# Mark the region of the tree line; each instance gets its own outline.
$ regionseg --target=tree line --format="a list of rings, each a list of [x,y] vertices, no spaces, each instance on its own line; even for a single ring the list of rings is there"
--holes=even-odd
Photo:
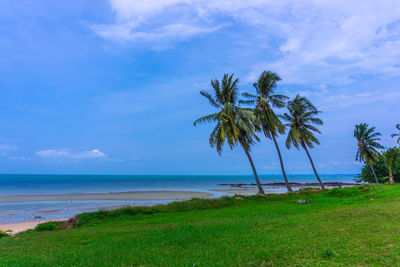
[[[281,94],[275,94],[277,84],[281,79],[277,74],[270,71],[263,71],[253,86],[255,88],[256,94],[245,92],[239,95],[238,80],[233,74],[225,74],[221,80],[215,79],[211,81],[212,92],[200,91],[201,95],[207,99],[212,107],[217,108],[218,112],[201,117],[194,122],[195,126],[200,123],[214,123],[215,126],[210,135],[209,140],[210,147],[215,147],[218,153],[222,153],[223,146],[226,141],[231,149],[241,146],[245,153],[251,166],[258,189],[259,194],[264,194],[255,166],[250,153],[253,145],[260,141],[259,133],[273,141],[279,158],[282,173],[288,192],[293,191],[287,178],[281,153],[276,138],[280,135],[284,135],[288,129],[285,146],[289,149],[293,146],[298,149],[303,148],[309,160],[317,180],[321,188],[325,188],[318,174],[308,149],[320,144],[315,135],[321,133],[317,127],[324,123],[318,116],[321,112],[305,97],[298,95],[293,99]],[[277,114],[275,109],[287,108],[286,112],[282,114]]]
[[[359,181],[369,182],[373,181],[377,183],[388,180],[392,185],[395,181],[400,179],[400,149],[396,147],[386,148],[379,143],[381,134],[382,133],[377,132],[375,127],[371,127],[366,123],[362,123],[355,126],[354,136],[357,140],[358,148],[356,155],[356,160],[364,163],[361,173],[359,177]],[[391,135],[392,138],[397,138],[396,142],[400,146],[400,124],[396,124],[397,133]]]
[[[255,166],[250,153],[253,145],[260,141],[258,134],[262,134],[268,139],[273,141],[280,163],[281,170],[288,192],[292,191],[286,174],[282,157],[276,137],[284,135],[288,129],[286,136],[286,146],[289,150],[293,145],[297,150],[301,148],[305,151],[320,187],[325,188],[318,174],[308,149],[320,144],[315,135],[321,133],[317,127],[324,123],[318,116],[321,112],[305,97],[298,95],[293,99],[281,94],[276,94],[277,83],[282,79],[276,74],[270,71],[263,71],[253,86],[255,88],[256,94],[245,92],[239,95],[238,83],[239,79],[226,73],[221,80],[215,79],[211,81],[212,92],[200,91],[201,95],[207,99],[212,107],[217,108],[218,112],[201,117],[194,122],[194,126],[200,123],[214,123],[215,127],[210,134],[209,143],[221,156],[223,145],[227,142],[230,148],[241,146],[245,153],[251,166],[258,189],[259,194],[264,194]],[[385,148],[379,143],[381,134],[375,131],[375,127],[369,127],[367,123],[362,123],[355,126],[354,135],[357,139],[358,149],[356,155],[356,160],[364,163],[359,181],[371,182],[367,173],[372,173],[375,182],[380,183],[374,168],[378,168],[379,173],[382,177],[382,165],[386,171],[390,184],[395,182],[394,176],[398,174],[400,180],[400,150],[394,147],[381,151]],[[400,124],[396,124],[397,133],[392,134],[391,137],[397,137],[397,143],[400,144]],[[277,114],[275,109],[287,108],[287,113]]]

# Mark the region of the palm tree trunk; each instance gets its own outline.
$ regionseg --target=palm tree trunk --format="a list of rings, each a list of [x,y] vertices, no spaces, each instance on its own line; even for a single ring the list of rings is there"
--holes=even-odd
[[[392,184],[394,184],[393,174],[392,169],[389,169],[389,182]]]
[[[370,167],[376,182],[377,183],[379,183],[379,181],[377,177],[373,167],[371,163],[369,163],[369,165]]]
[[[250,155],[247,149],[243,146],[242,146],[248,158],[252,168],[256,182],[259,192],[259,194],[264,195],[265,195],[264,191],[259,180],[254,164]]]
[[[281,169],[286,185],[288,192],[292,192],[292,189],[288,181],[285,171],[282,158],[279,147],[276,141],[274,134],[271,134],[277,151],[279,157]]]
[[[304,143],[303,141],[302,143],[301,143],[309,159],[311,164],[316,177],[322,189],[326,189],[325,188],[317,172],[311,157],[305,144]]]

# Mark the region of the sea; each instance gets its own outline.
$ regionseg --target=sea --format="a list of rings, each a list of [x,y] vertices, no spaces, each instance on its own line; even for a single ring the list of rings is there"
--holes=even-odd
[[[207,190],[236,188],[231,184],[246,184],[245,188],[254,188],[250,184],[254,184],[254,177],[250,175],[54,175],[4,174],[0,177],[0,195],[25,195],[40,194],[109,193],[133,191],[170,191],[177,190],[211,192]],[[0,223],[18,222],[36,220],[51,220],[67,218],[83,212],[95,211],[101,208],[109,208],[123,206],[151,205],[171,202],[169,201],[49,201],[45,202],[0,203]],[[333,175],[320,175],[323,182],[336,182],[353,183],[356,175],[352,174],[335,174]],[[316,183],[315,175],[298,175],[288,175],[289,181],[299,183]],[[282,175],[260,175],[261,183],[278,183],[283,182]],[[282,193],[286,188],[271,186],[264,186],[264,191]],[[224,194],[215,194],[216,198]]]

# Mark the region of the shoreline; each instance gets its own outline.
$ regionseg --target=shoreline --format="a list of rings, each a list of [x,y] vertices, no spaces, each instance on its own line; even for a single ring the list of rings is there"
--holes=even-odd
[[[63,194],[44,194],[22,195],[0,195],[0,205],[37,203],[62,202],[68,203],[90,201],[111,201],[154,202],[152,205],[157,204],[162,201],[178,201],[189,200],[193,198],[206,198],[219,197],[225,195],[254,195],[258,193],[258,190],[254,188],[245,188],[254,184],[218,184],[221,185],[227,185],[232,188],[211,189],[202,191],[135,191],[111,193],[85,193]],[[36,216],[27,219],[21,217],[21,221],[15,221],[0,223],[0,231],[12,230],[11,235],[31,229],[35,228],[38,224],[50,221],[64,221],[77,214],[83,212],[76,210],[76,214],[70,214],[65,210],[55,210],[58,214],[58,218],[52,219],[47,216],[39,216],[36,221]],[[91,210],[114,209],[132,205],[132,203],[109,205],[98,206]],[[328,187],[341,187],[354,186],[359,185],[354,183],[323,183]],[[318,186],[318,183],[290,183],[292,187],[299,188],[309,186]],[[284,188],[286,185],[283,183],[262,184],[274,187]],[[284,191],[268,190],[265,193],[285,193]]]
[[[18,233],[26,231],[30,229],[34,229],[37,225],[51,221],[65,221],[69,219],[70,218],[63,218],[65,219],[45,220],[35,220],[19,222],[4,223],[0,223],[0,231],[12,231],[8,233],[11,235],[14,235]]]
[[[334,187],[339,187],[354,186],[361,185],[363,184],[357,183],[353,183],[333,182],[323,182],[324,187],[325,186]],[[225,183],[223,184],[217,184],[220,186],[229,186],[237,188],[241,188],[247,186],[257,186],[257,184],[253,183],[236,183],[238,184],[230,183]],[[301,183],[291,182],[288,184],[292,187],[308,187],[319,186],[319,183]],[[278,182],[276,183],[261,183],[261,186],[278,187],[286,187],[286,184],[282,182]]]
[[[193,198],[205,198],[215,196],[211,193],[198,191],[131,191],[127,192],[105,193],[84,193],[62,194],[43,194],[21,195],[0,195],[0,204],[13,203],[40,202],[85,201],[155,201],[162,201],[185,200]]]

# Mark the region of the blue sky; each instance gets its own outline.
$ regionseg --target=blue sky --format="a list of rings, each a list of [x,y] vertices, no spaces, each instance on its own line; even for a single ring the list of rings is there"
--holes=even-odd
[[[292,97],[299,93],[306,96],[324,113],[320,116],[325,121],[320,138],[321,144],[311,151],[320,173],[357,173],[361,166],[354,161],[356,146],[352,133],[355,123],[365,122],[375,126],[383,135],[382,145],[393,146],[395,141],[388,136],[395,131],[395,124],[400,123],[400,6],[397,0],[367,1],[317,1],[163,0],[136,1],[132,0],[88,0],[70,1],[30,0],[12,1],[0,0],[0,173],[182,174],[250,174],[250,167],[241,148],[231,151],[226,147],[221,157],[207,144],[211,126],[193,127],[193,121],[200,116],[214,111],[199,94],[200,90],[209,89],[210,79],[222,77],[224,73],[233,73],[240,78],[240,90],[251,91],[253,83],[262,70],[271,70],[283,77],[277,91]],[[257,170],[263,174],[279,174],[280,170],[276,153],[270,141],[264,139],[252,151]],[[304,151],[286,150],[283,136],[279,140],[288,173],[312,173]]]

